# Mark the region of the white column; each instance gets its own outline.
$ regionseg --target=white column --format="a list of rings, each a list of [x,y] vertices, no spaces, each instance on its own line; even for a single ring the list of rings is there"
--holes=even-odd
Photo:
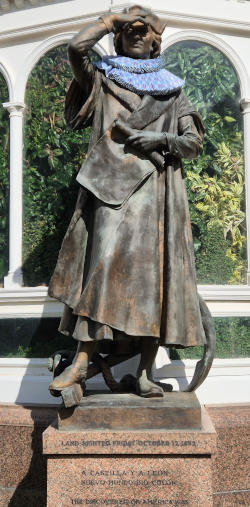
[[[247,284],[250,285],[250,98],[243,98],[240,103],[242,111],[244,122],[244,154],[245,176],[245,183],[246,205],[246,216],[247,238],[247,258],[248,262],[247,275]]]
[[[17,102],[13,103],[3,103],[3,107],[9,111],[10,115],[10,182],[9,205],[9,269],[8,274],[4,279],[4,287],[8,289],[22,287],[22,200],[22,183],[23,145],[23,115],[25,108],[25,104]]]

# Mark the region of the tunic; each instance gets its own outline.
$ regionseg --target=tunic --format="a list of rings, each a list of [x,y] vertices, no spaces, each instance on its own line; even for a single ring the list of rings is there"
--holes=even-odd
[[[87,55],[88,50],[100,36],[96,27],[94,38],[92,26],[87,32],[81,47],[83,60],[80,79],[73,80],[66,99],[66,119],[75,128],[83,128],[92,124],[92,137],[87,158],[80,169],[77,179],[81,187],[75,211],[60,250],[57,264],[49,286],[49,294],[66,304],[59,329],[66,334],[70,334],[79,340],[126,339],[148,336],[158,340],[161,345],[186,347],[206,344],[206,340],[201,317],[196,284],[191,230],[185,186],[181,164],[181,157],[196,157],[201,149],[203,130],[201,119],[181,91],[159,97],[140,96],[110,81],[98,69],[94,69]],[[166,132],[166,148],[146,155],[125,146],[126,136],[115,124],[120,117],[128,127],[147,131]],[[89,82],[88,95],[81,85],[83,77]]]

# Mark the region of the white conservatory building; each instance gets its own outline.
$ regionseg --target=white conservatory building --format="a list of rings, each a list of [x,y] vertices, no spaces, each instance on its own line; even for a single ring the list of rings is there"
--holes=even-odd
[[[46,369],[46,349],[43,345],[44,336],[55,333],[62,306],[47,296],[47,283],[55,261],[55,255],[68,219],[62,210],[66,202],[65,198],[82,154],[74,152],[75,166],[65,154],[75,147],[77,140],[63,134],[62,121],[64,92],[70,80],[70,70],[67,63],[67,43],[85,21],[95,19],[106,11],[119,12],[134,2],[121,3],[114,0],[95,0],[91,3],[80,0],[0,0],[0,61],[1,109],[0,172],[1,190],[1,265],[0,312],[2,326],[0,354],[0,403],[55,403],[46,390],[50,376]],[[188,95],[205,118],[207,133],[205,153],[200,164],[196,164],[194,177],[190,165],[187,166],[187,183],[190,199],[199,288],[218,324],[219,341],[215,361],[208,378],[198,391],[198,398],[205,403],[245,403],[249,401],[248,389],[250,354],[246,347],[250,337],[250,33],[250,2],[241,0],[212,0],[208,2],[177,0],[173,3],[157,0],[153,6],[155,13],[168,21],[162,40],[162,50],[170,70],[185,77]],[[196,361],[194,357],[173,356],[172,364],[163,348],[156,359],[155,374],[158,378],[171,379],[176,387],[192,376]],[[112,37],[109,33],[94,48],[94,53],[100,56],[114,53]],[[49,244],[50,257],[42,242],[46,240]],[[55,235],[60,220],[60,238]],[[146,0],[142,4],[150,7],[150,3]],[[62,200],[56,206],[58,195]],[[85,134],[83,146],[88,142]]]
[[[249,423],[250,395],[250,143],[250,0],[212,0],[208,2],[195,0],[125,2],[115,0],[0,0],[0,406],[0,436],[1,458],[0,505],[45,507],[46,503],[46,468],[42,450],[42,433],[55,418],[60,400],[51,396],[47,390],[52,377],[47,367],[48,357],[57,350],[72,347],[72,340],[57,331],[63,305],[48,296],[48,283],[54,268],[61,242],[71,216],[77,192],[76,174],[87,151],[90,127],[82,131],[71,131],[64,119],[64,98],[72,77],[67,54],[67,44],[86,21],[93,21],[107,12],[119,13],[135,3],[150,8],[168,22],[162,36],[162,53],[168,70],[185,80],[185,92],[204,120],[205,130],[203,153],[197,159],[183,162],[194,243],[198,288],[214,317],[217,339],[215,359],[208,376],[196,392],[200,402],[206,406],[217,433],[218,452],[213,465],[213,491],[214,505],[250,505],[247,471],[246,427]],[[195,346],[184,350],[160,347],[154,366],[154,379],[173,385],[174,390],[183,390],[193,377],[195,367],[204,350]],[[114,53],[113,34],[108,34],[92,49],[91,58],[96,59]],[[115,379],[135,370],[137,359],[131,360],[112,370]],[[103,388],[103,379],[99,375],[88,381],[88,387],[94,389]]]

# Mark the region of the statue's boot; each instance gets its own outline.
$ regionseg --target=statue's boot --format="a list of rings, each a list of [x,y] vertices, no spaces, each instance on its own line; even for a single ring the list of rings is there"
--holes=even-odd
[[[162,397],[164,396],[164,392],[161,386],[160,386],[156,384],[152,381],[147,378],[147,376],[141,376],[141,377],[137,379],[136,390],[138,395],[142,397],[149,398],[158,397]]]
[[[78,382],[84,382],[87,376],[88,362],[89,361],[76,359],[76,361],[66,368],[59,376],[55,377],[49,386],[49,390],[61,390],[71,386]]]
[[[76,354],[73,361],[71,365],[66,368],[61,374],[54,378],[49,387],[50,390],[60,391],[64,389],[72,386],[75,384],[83,384],[86,379],[87,375],[88,365],[92,355],[95,348],[95,342],[85,342],[79,341]]]
[[[157,397],[158,398],[164,396],[164,392],[161,386],[154,383],[151,378],[152,367],[159,347],[158,343],[154,339],[150,337],[145,337],[141,339],[141,359],[138,367],[137,374],[136,390],[138,395],[142,397],[149,398]]]

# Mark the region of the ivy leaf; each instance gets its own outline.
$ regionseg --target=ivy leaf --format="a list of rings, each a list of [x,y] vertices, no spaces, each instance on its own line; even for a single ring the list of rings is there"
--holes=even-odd
[[[201,246],[201,244],[200,240],[199,240],[196,238],[194,238],[193,243],[194,247],[194,251],[196,254],[199,250]]]
[[[229,123],[232,123],[236,121],[235,118],[234,118],[230,116],[224,116],[224,120]]]
[[[57,156],[63,155],[63,151],[60,149],[55,149],[53,152],[54,155]]]
[[[214,163],[213,161],[212,166],[215,172],[219,175],[223,174],[222,173],[222,168],[219,166],[218,165],[215,161]]]

